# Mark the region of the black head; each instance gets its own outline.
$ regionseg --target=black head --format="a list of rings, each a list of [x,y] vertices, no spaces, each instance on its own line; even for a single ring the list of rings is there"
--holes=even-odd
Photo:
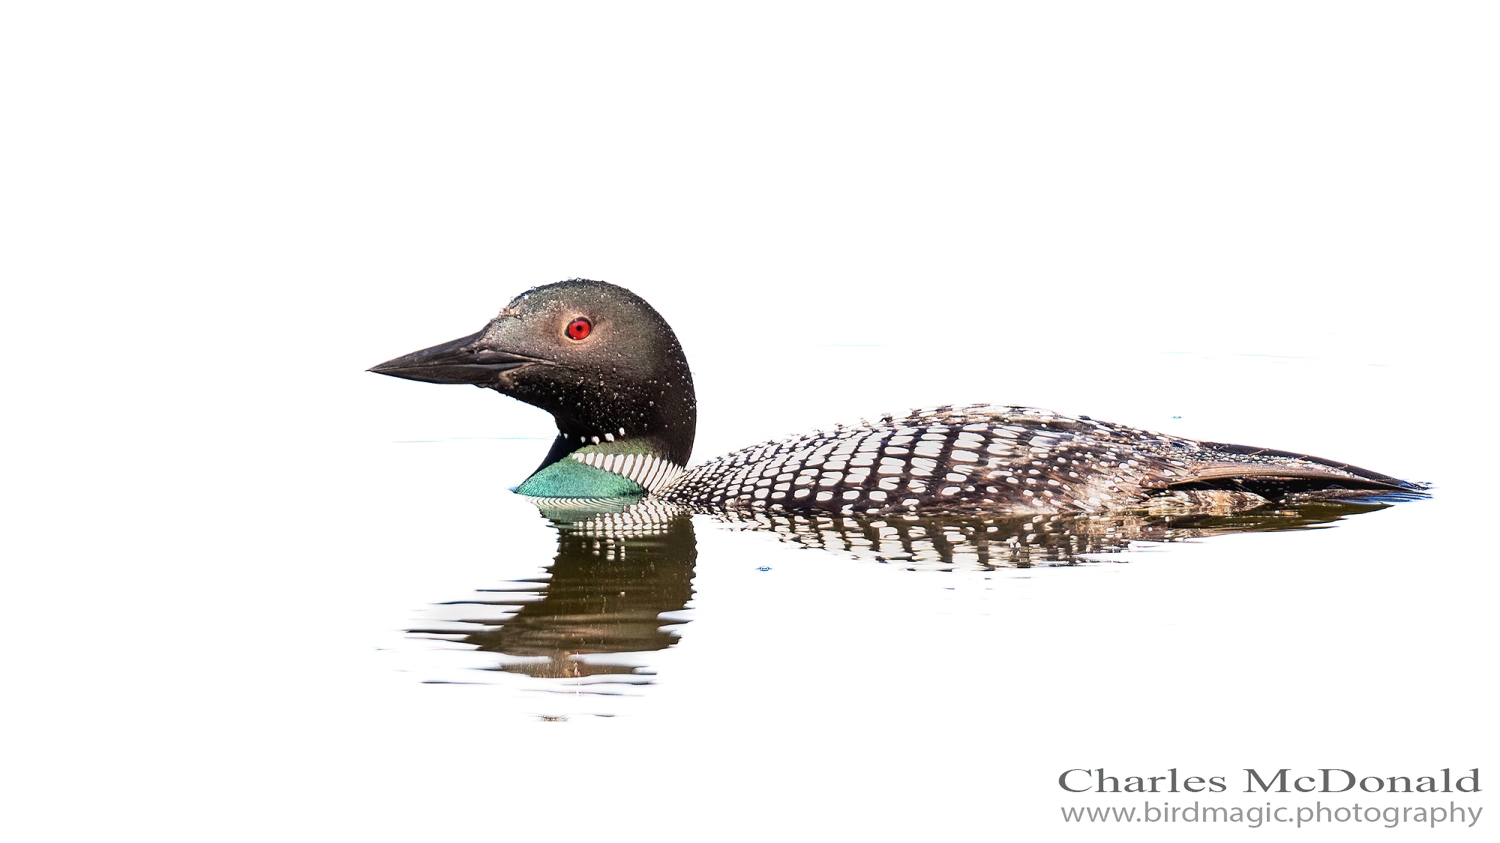
[[[663,318],[645,301],[624,288],[598,281],[575,279],[532,289],[519,295],[478,333],[382,363],[369,371],[408,379],[447,384],[470,384],[496,390],[552,413],[560,434],[550,461],[586,444],[621,439],[652,439],[656,454],[685,466],[695,437],[696,405],[690,371],[678,340]]]

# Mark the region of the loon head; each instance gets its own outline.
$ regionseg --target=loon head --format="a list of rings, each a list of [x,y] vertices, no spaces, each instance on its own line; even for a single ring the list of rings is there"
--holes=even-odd
[[[469,384],[498,391],[552,413],[559,435],[544,462],[516,491],[537,497],[586,498],[616,497],[649,492],[669,481],[689,460],[695,435],[696,403],[690,371],[680,345],[669,325],[648,303],[626,289],[600,281],[576,279],[534,288],[519,295],[479,332],[382,363],[369,371],[407,379],[446,384]]]

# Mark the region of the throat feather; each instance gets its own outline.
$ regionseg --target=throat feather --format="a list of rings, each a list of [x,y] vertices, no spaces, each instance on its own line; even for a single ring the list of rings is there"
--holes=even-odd
[[[636,484],[647,492],[656,492],[677,478],[683,472],[683,467],[660,457],[648,450],[630,447],[624,443],[611,443],[615,447],[603,446],[581,449],[569,455],[570,459],[591,467],[622,477]]]

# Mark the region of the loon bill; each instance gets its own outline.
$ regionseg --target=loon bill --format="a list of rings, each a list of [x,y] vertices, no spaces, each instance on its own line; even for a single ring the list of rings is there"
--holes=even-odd
[[[414,380],[490,388],[549,411],[559,434],[539,467],[515,489],[543,504],[589,506],[642,497],[703,510],[895,515],[1236,511],[1267,504],[1396,495],[1419,496],[1428,487],[1330,460],[1290,452],[1193,440],[1029,408],[994,406],[941,407],[759,444],[686,469],[696,433],[696,403],[691,374],[680,344],[665,320],[646,302],[623,287],[577,278],[523,292],[476,334],[384,362],[369,371]]]

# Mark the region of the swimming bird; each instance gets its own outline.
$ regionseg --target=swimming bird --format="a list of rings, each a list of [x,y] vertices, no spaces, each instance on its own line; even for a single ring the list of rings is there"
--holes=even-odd
[[[1235,512],[1264,505],[1389,495],[1420,495],[1428,487],[1339,462],[1297,453],[1183,438],[1032,408],[982,405],[937,407],[761,443],[688,468],[696,430],[696,400],[688,362],[672,329],[649,303],[622,287],[594,280],[574,279],[526,290],[474,334],[387,361],[369,371],[407,379],[490,388],[550,412],[559,434],[539,467],[514,490],[541,503],[590,505],[613,500],[655,501],[707,511],[893,516],[1142,512]]]

